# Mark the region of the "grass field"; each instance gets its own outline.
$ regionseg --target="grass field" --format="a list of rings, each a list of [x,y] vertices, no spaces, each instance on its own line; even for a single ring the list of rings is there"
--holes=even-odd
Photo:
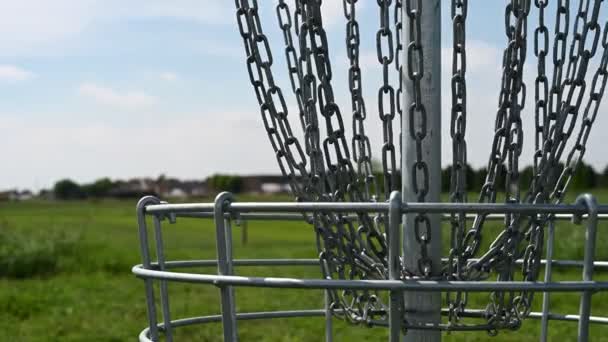
[[[32,202],[0,204],[0,341],[133,341],[146,324],[146,312],[142,281],[131,275],[131,267],[140,262],[134,201],[101,201],[97,202]],[[249,242],[245,247],[240,244],[238,227],[235,232],[235,256],[239,258],[259,258],[282,257],[312,258],[316,256],[314,234],[310,227],[302,223],[252,222],[249,226]],[[209,220],[180,219],[175,225],[164,224],[167,259],[206,259],[215,257],[214,228]],[[239,334],[242,341],[322,341],[324,321],[320,318],[239,322]],[[321,308],[322,304],[322,291],[251,289],[237,289],[237,306],[239,311]],[[218,290],[210,286],[170,284],[172,315],[177,318],[217,313],[219,309]],[[583,228],[562,222],[557,228],[556,255],[561,258],[582,258]],[[335,341],[386,341],[386,330],[381,328],[351,327],[341,322],[335,322]],[[219,323],[176,330],[176,341],[220,341],[221,332]],[[319,277],[319,269],[313,268],[250,269],[237,268],[238,274],[304,277]],[[538,341],[538,321],[527,320],[519,332],[501,332],[494,341]],[[555,295],[552,304],[555,312],[577,313],[579,294]],[[552,322],[551,340],[574,341],[576,334],[576,323]],[[445,341],[484,341],[490,339],[485,332],[477,333],[455,333],[443,336]],[[608,223],[601,223],[597,257],[608,261]],[[608,294],[596,294],[593,298],[593,315],[608,315]],[[608,341],[608,327],[593,326],[591,331],[592,341]],[[561,271],[556,273],[556,279],[580,279],[580,271]],[[608,203],[608,192],[598,193],[599,200]],[[597,279],[608,279],[608,275],[597,273]],[[541,297],[537,297],[535,310],[539,309]],[[472,301],[486,301],[485,296]],[[489,229],[488,236],[495,234]]]

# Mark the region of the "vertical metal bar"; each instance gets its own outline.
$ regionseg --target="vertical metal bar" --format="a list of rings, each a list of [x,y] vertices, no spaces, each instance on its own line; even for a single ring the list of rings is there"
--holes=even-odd
[[[402,204],[401,193],[395,191],[390,194],[389,205],[388,228],[387,234],[388,244],[388,256],[389,280],[395,280],[400,279],[400,241],[401,237],[400,230],[400,226],[402,219]],[[400,342],[403,317],[403,294],[399,291],[390,291],[389,314],[389,342]]]
[[[168,281],[162,280],[160,282],[160,287],[161,307],[163,316],[165,337],[167,342],[172,342],[173,338],[170,315],[170,310],[168,293],[167,282]],[[164,245],[162,236],[161,223],[159,217],[155,215],[154,220],[156,247],[157,260],[161,271],[166,271],[165,263],[164,250]]]
[[[426,198],[430,202],[439,202],[441,187],[441,0],[422,0],[421,25],[424,65],[424,73],[421,83],[421,99],[426,109],[427,117],[426,127],[427,133],[423,141],[422,154],[428,166],[430,188]],[[403,67],[403,95],[404,113],[402,117],[402,188],[403,202],[416,202],[417,198],[413,188],[416,180],[412,178],[412,170],[415,166],[416,150],[414,140],[410,138],[410,122],[408,112],[409,104],[413,102],[415,94],[411,84],[408,80],[408,68]],[[404,294],[405,306],[405,318],[409,324],[440,324],[441,293],[407,292]],[[420,257],[420,245],[416,239],[414,225],[415,214],[405,214],[404,219],[403,256],[405,268],[418,273],[418,261]],[[431,275],[438,276],[441,271],[441,224],[439,215],[429,215],[431,226],[431,241],[428,252],[432,265]],[[441,340],[440,331],[416,330],[409,330],[403,341],[412,342],[437,342]],[[402,60],[406,66],[408,62],[408,46],[407,42],[410,32],[410,27],[407,6],[403,6],[404,30],[402,37],[404,45]],[[414,128],[417,132],[423,123],[419,119]],[[418,1],[412,1],[413,5]]]
[[[161,202],[158,198],[151,196],[146,196],[139,201],[136,208],[140,243],[140,249],[142,260],[142,264],[145,269],[151,269],[151,261],[148,243],[148,236],[145,209],[147,205],[159,204]],[[152,341],[159,341],[157,322],[157,317],[154,294],[152,279],[144,279],[145,292],[146,296],[147,311],[150,336],[149,336]]]
[[[227,274],[234,275],[233,258],[232,228],[231,219],[226,218],[224,220],[224,225],[226,244],[226,256]]]
[[[546,251],[546,260],[545,269],[544,282],[547,283],[551,282],[552,278],[552,263],[554,243],[554,232],[555,224],[553,219],[550,219],[548,223],[548,231]],[[550,292],[544,292],[543,295],[542,309],[541,330],[541,335],[540,339],[542,342],[546,342],[548,337],[549,314],[550,312]]]
[[[330,306],[332,301],[328,290],[324,290],[325,312],[325,338],[326,342],[332,342],[333,340],[333,327],[332,314]]]
[[[593,277],[593,273],[595,253],[597,226],[597,217],[598,211],[596,198],[588,193],[577,197],[576,204],[585,204],[588,210],[588,215],[586,224],[585,247],[584,252],[583,271],[582,276],[584,281],[592,281]],[[589,322],[591,310],[591,303],[592,291],[584,291],[581,297],[579,313],[578,342],[584,342],[588,341],[589,329]],[[580,222],[581,218],[579,215],[574,221]]]
[[[224,192],[217,195],[215,201],[214,214],[214,218],[216,229],[216,243],[218,263],[218,275],[231,275],[232,271],[232,262],[231,247],[232,241],[228,239],[227,229],[226,221],[224,217],[224,206],[233,200],[233,194]],[[236,309],[233,288],[230,286],[220,286],[223,333],[225,342],[238,341],[237,332]]]

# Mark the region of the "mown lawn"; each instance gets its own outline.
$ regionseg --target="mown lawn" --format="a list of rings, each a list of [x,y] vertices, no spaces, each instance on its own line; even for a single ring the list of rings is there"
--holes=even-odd
[[[133,341],[146,325],[146,312],[142,281],[131,275],[131,267],[140,262],[134,201],[91,201],[87,202],[33,202],[0,204],[0,341]],[[235,256],[239,258],[316,258],[314,234],[309,226],[296,222],[249,222],[249,243],[244,247],[240,241],[240,227],[235,229]],[[179,219],[176,225],[163,224],[167,259],[207,259],[215,257],[214,228],[209,220]],[[239,335],[243,341],[321,341],[323,337],[323,321],[320,317],[266,321],[239,322]],[[251,289],[237,289],[237,306],[239,311],[321,308],[322,304],[322,291]],[[172,315],[177,318],[210,314],[219,312],[218,288],[202,285],[170,284]],[[557,228],[556,255],[561,258],[582,258],[583,227],[561,222]],[[352,327],[340,322],[335,322],[335,341],[386,340],[386,330],[382,328]],[[219,324],[204,325],[176,330],[176,341],[221,341],[221,328]],[[269,269],[240,267],[236,270],[238,274],[301,277],[319,277],[319,270],[315,267]],[[501,332],[494,341],[537,341],[539,333],[538,321],[527,320],[518,332]],[[554,295],[552,303],[555,312],[577,313],[579,294]],[[576,334],[576,323],[553,322],[551,326],[551,340],[574,341]],[[485,332],[475,333],[455,333],[443,336],[445,341],[484,341],[490,339]],[[608,261],[608,223],[601,223],[597,257]],[[593,296],[593,315],[608,315],[608,295],[602,293]],[[591,341],[608,341],[608,327],[592,326]],[[555,278],[580,279],[580,271],[558,271]],[[486,302],[487,295],[472,298],[472,304]],[[597,198],[608,204],[608,192],[600,192]],[[496,225],[487,231],[488,241],[498,229]],[[595,278],[608,280],[608,274],[597,273]],[[536,311],[540,306],[540,295],[536,301]],[[215,272],[214,268],[194,271]],[[449,235],[446,225],[444,240]]]

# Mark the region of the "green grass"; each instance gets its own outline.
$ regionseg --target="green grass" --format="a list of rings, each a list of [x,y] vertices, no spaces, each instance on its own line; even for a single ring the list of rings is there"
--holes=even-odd
[[[0,204],[0,341],[119,341],[134,340],[146,324],[146,311],[142,281],[131,275],[131,267],[140,262],[134,201],[98,201],[94,202],[33,202]],[[296,222],[251,222],[249,226],[249,244],[243,247],[239,239],[240,229],[235,227],[235,256],[239,258],[316,258],[314,231],[309,226]],[[167,259],[210,259],[215,257],[214,228],[209,220],[179,219],[175,226],[163,222]],[[239,322],[239,334],[242,341],[321,341],[323,334],[323,322],[321,318]],[[321,308],[322,304],[322,291],[264,289],[236,289],[238,311]],[[169,284],[173,319],[217,313],[219,309],[219,290],[213,286],[185,284]],[[557,228],[556,253],[560,258],[581,258],[584,229],[569,223],[560,223]],[[335,341],[368,340],[386,341],[386,328],[351,327],[341,322],[335,322]],[[299,277],[320,277],[317,267],[242,268],[236,270],[238,274]],[[176,331],[176,341],[221,341],[221,328],[218,323],[209,325],[181,328]],[[537,341],[539,332],[538,321],[527,320],[519,332],[501,332],[495,341]],[[552,303],[555,312],[577,313],[579,294],[554,295]],[[552,322],[551,340],[573,341],[576,335],[576,323]],[[487,333],[476,333],[455,333],[443,336],[445,341],[488,341]],[[593,315],[608,315],[608,294],[596,294],[593,298]],[[597,257],[608,261],[607,224],[601,223]],[[592,341],[608,341],[608,327],[594,326],[591,331]],[[562,271],[555,274],[557,279],[580,279],[580,271]],[[487,295],[472,297],[471,304],[487,302]],[[608,193],[602,192],[597,195],[601,201],[608,204]],[[487,233],[488,241],[499,228],[489,227]],[[598,273],[596,278],[608,280],[607,275]],[[539,309],[540,295],[535,302],[535,310]],[[193,271],[212,273],[215,269]],[[449,235],[446,227],[444,241]],[[242,196],[239,200],[253,200]]]

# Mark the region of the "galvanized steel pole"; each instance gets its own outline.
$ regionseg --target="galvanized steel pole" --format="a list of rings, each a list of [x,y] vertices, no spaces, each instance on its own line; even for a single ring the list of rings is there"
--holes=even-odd
[[[422,125],[426,124],[426,133],[422,145],[422,156],[428,167],[428,192],[425,199],[428,202],[439,202],[441,187],[441,0],[424,0],[422,1],[410,1],[410,9],[417,4],[422,4],[422,11],[419,18],[422,35],[421,39],[424,73],[420,83],[420,96],[426,112],[426,123],[420,118],[411,123],[409,114],[410,104],[415,103],[415,90],[410,81],[411,69],[408,74],[409,57],[416,58],[415,53],[408,53],[409,36],[412,27],[407,5],[403,6],[403,18],[404,22],[402,39],[404,43],[403,56],[403,80],[402,149],[402,186],[403,202],[418,202],[418,196],[415,191],[416,184],[420,184],[420,174],[425,173],[413,171],[418,168],[416,144],[410,133],[410,128],[417,132],[425,129]],[[441,320],[441,292],[404,292],[405,317],[409,324],[437,324]],[[417,214],[404,214],[403,255],[405,268],[421,276],[419,261],[422,253],[420,243],[414,227]],[[440,215],[430,213],[430,243],[427,247],[428,255],[432,264],[430,276],[439,276],[441,271],[441,225]],[[441,340],[441,332],[435,331],[410,329],[403,340],[407,342],[437,342]]]

